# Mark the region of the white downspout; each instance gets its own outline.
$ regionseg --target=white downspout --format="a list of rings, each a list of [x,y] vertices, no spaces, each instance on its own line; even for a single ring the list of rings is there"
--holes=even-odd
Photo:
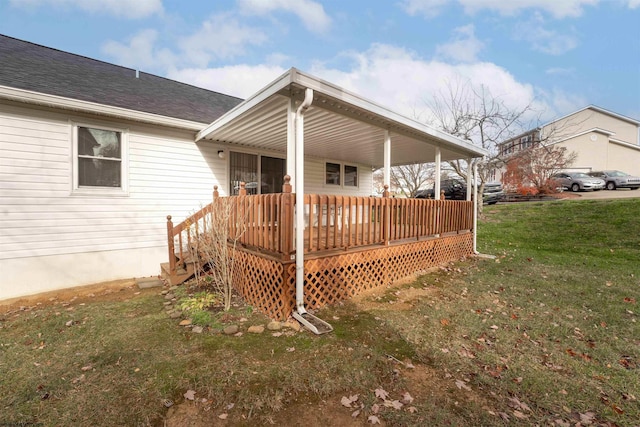
[[[306,87],[304,100],[295,112],[295,170],[296,174],[295,183],[295,199],[296,203],[295,210],[296,215],[295,220],[295,234],[296,310],[292,315],[301,323],[310,330],[316,334],[322,334],[334,330],[329,324],[314,316],[307,312],[304,307],[304,243],[305,215],[304,192],[304,115],[312,103],[313,99],[313,90]]]
[[[477,166],[477,162],[474,162],[473,167],[473,202],[474,200],[473,207],[473,246],[472,248],[473,254],[478,255],[479,253],[477,250],[477,224],[478,202],[478,188],[477,186],[478,182],[477,173],[478,175]]]
[[[295,181],[296,217],[296,238],[295,242],[296,252],[296,309],[301,314],[305,313],[304,304],[304,292],[303,288],[304,280],[304,217],[305,219],[304,204],[304,114],[311,104],[313,100],[313,90],[308,87],[305,91],[305,99],[295,112],[295,133],[296,131],[295,163],[296,177]]]

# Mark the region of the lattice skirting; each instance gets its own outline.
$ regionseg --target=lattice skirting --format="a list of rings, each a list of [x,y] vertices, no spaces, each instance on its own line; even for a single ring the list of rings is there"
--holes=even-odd
[[[411,275],[415,273],[471,254],[473,234],[468,232],[428,240],[337,254],[305,260],[305,307],[314,309],[349,298],[363,291],[390,284],[397,280]],[[271,318],[282,319],[290,315],[295,306],[295,263],[279,261],[267,258],[259,254],[238,250],[234,281],[236,287],[246,300]]]

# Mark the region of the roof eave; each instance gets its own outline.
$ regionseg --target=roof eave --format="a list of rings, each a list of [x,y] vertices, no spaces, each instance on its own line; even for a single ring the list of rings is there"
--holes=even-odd
[[[22,103],[99,115],[108,117],[164,126],[192,131],[199,131],[207,124],[134,110],[64,97],[5,86],[0,86],[0,99]]]

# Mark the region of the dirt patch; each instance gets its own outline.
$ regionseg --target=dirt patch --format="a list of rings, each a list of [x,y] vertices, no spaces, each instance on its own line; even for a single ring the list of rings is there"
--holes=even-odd
[[[157,288],[139,289],[133,279],[122,280],[103,282],[91,285],[80,286],[9,299],[0,301],[0,314],[20,310],[25,310],[36,306],[40,307],[44,307],[62,302],[72,302],[77,303],[103,301],[123,301],[138,295],[158,292]]]

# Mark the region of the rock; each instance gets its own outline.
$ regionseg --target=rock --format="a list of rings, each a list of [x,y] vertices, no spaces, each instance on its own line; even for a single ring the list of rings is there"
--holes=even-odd
[[[301,326],[300,323],[294,320],[289,320],[285,322],[283,326],[294,330],[298,332],[301,330]]]
[[[282,329],[282,323],[278,321],[272,321],[267,324],[267,329],[272,331],[276,331]]]
[[[239,329],[237,325],[228,325],[230,326],[226,326],[223,330],[223,333],[227,335],[233,335],[237,333]]]
[[[192,332],[194,333],[198,333],[198,334],[203,332],[203,327],[201,326],[195,326],[192,328]]]
[[[181,317],[182,315],[182,313],[178,311],[174,311],[169,314],[169,315],[171,319],[176,319]]]
[[[253,325],[248,328],[248,332],[250,333],[254,333],[259,334],[264,332],[265,328],[263,325]]]
[[[161,295],[165,295],[169,293],[169,291],[167,290],[163,290],[162,292],[161,290]]]
[[[168,305],[170,305],[173,303],[170,301],[166,301],[162,304],[166,306]]]
[[[188,326],[192,324],[192,320],[190,319],[183,319],[179,324],[179,326]]]
[[[168,300],[172,300],[175,296],[171,293],[167,293],[166,295],[165,293],[165,299]]]

